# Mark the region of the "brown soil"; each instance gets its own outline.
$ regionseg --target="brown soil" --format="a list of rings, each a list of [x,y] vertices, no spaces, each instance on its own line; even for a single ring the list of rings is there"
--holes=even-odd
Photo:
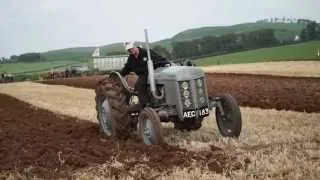
[[[46,110],[37,108],[9,96],[0,94],[0,177],[9,173],[20,173],[28,178],[35,176],[47,178],[71,177],[72,171],[81,168],[102,164],[115,158],[118,161],[124,164],[123,171],[127,172],[142,164],[159,171],[164,171],[168,172],[173,166],[188,167],[194,159],[201,164],[207,164],[210,170],[220,173],[225,169],[235,169],[240,168],[240,163],[234,163],[235,157],[228,157],[220,148],[212,147],[212,152],[205,152],[195,153],[167,145],[162,147],[158,146],[147,146],[143,144],[136,138],[130,139],[126,141],[116,141],[110,138],[105,138],[100,135],[98,124],[66,116],[58,115]],[[111,175],[117,176],[121,171],[111,171]],[[150,160],[144,161],[145,156]]]
[[[230,93],[235,97],[240,105],[245,106],[265,108],[269,109],[274,108],[278,110],[292,110],[304,112],[320,112],[320,78],[304,77],[290,77],[266,75],[235,74],[217,74],[213,73],[208,75],[209,89],[209,94],[214,95],[218,95],[222,93]]]
[[[304,112],[320,112],[320,78],[304,77],[290,77],[266,75],[237,74],[223,73],[208,73],[207,76],[209,90],[209,94],[212,96],[219,95],[225,93],[229,93],[233,95],[241,106],[245,106],[265,108],[269,109],[274,108],[278,110],[292,110]],[[93,77],[88,77],[64,79],[59,79],[47,81],[42,81],[43,83],[52,84],[59,84],[94,89],[98,81],[105,77],[103,76],[95,76]],[[129,84],[134,84],[131,80]]]
[[[107,77],[108,76],[104,76],[100,75],[98,76],[88,76],[78,77],[68,78],[54,79],[50,80],[38,81],[39,82],[47,84],[58,85],[66,85],[71,86],[84,88],[91,89],[95,89],[99,81]]]

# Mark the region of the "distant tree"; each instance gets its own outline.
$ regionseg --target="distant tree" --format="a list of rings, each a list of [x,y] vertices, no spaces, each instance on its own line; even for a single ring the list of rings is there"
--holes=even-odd
[[[312,20],[306,19],[298,19],[297,22],[300,23],[307,24],[312,22]]]
[[[270,29],[262,29],[260,30],[254,31],[247,33],[242,34],[240,35],[242,43],[240,45],[242,49],[253,49],[265,47],[269,47],[275,45],[279,43],[275,37],[274,34],[274,30]]]
[[[307,23],[305,27],[300,34],[301,40],[303,41],[307,41],[319,39],[318,38],[320,32],[319,31],[319,24],[318,24],[314,21],[310,21],[312,22]]]
[[[301,31],[300,36],[301,41],[306,41],[310,38],[308,38],[307,30],[305,28]]]
[[[275,37],[274,30],[270,29],[260,29],[262,30],[253,31],[248,33],[230,34],[223,35],[219,37],[211,36],[207,36],[203,38],[194,40],[193,41],[177,42],[173,44],[173,53],[176,57],[181,58],[189,58],[203,56],[224,54],[227,53],[235,52],[243,50],[254,49],[273,46],[279,43]]]
[[[219,51],[219,49],[218,38],[214,36],[207,36],[201,39],[201,53],[204,54],[210,54],[210,53]]]
[[[177,42],[173,44],[173,55],[178,58],[182,58],[195,56],[197,53],[197,45],[192,41],[185,41],[181,42]]]
[[[316,40],[320,40],[320,23],[318,23],[316,27],[316,31],[315,29],[316,33]]]
[[[45,57],[44,57],[39,53],[24,53],[26,54],[22,54],[18,57],[18,61],[23,62],[36,62],[45,61]]]
[[[10,61],[18,61],[19,56],[15,55],[13,55],[10,57]]]
[[[309,23],[306,28],[309,35],[308,35],[310,39],[311,40],[315,40],[317,36],[317,24],[314,20],[313,22]]]
[[[166,58],[171,59],[172,57],[171,53],[164,47],[163,47],[159,45],[156,45],[152,47],[152,50],[159,54],[160,55]]]

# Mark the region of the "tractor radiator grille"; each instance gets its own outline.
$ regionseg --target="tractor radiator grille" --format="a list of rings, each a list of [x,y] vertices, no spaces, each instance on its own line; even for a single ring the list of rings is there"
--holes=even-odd
[[[183,109],[186,110],[191,110],[200,109],[206,107],[208,107],[208,99],[207,92],[206,88],[207,88],[205,80],[202,76],[201,78],[192,80],[190,81],[179,81],[180,93],[182,101]]]

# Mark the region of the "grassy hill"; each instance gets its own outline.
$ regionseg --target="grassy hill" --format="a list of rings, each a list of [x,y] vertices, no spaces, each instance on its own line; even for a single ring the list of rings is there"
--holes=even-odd
[[[109,54],[107,53],[114,52],[123,52],[124,54],[127,52],[125,52],[123,43],[114,43],[112,44],[106,45],[101,47],[100,50],[100,54],[101,56],[105,56]]]
[[[298,24],[276,23],[264,23],[260,22],[262,23],[247,23],[230,26],[226,26],[206,27],[198,28],[194,29],[190,29],[177,34],[172,39],[172,41],[185,41],[189,40],[198,39],[207,36],[220,36],[225,34],[236,33],[242,33],[249,32],[262,29],[266,29],[266,28],[275,30],[275,35],[278,40],[283,40],[294,39],[295,35],[299,34],[303,28],[305,24]]]
[[[58,50],[50,51],[41,54],[46,58],[47,61],[78,61],[80,62],[87,61],[91,56],[96,47],[79,47],[77,48],[71,48]],[[107,45],[100,47],[100,55],[103,56],[109,55],[109,53],[118,52],[122,52],[120,53],[126,54],[123,43],[115,43]],[[168,48],[171,48],[171,41],[170,39],[166,39],[151,44],[153,45],[151,46],[158,45]],[[145,44],[142,42],[137,42],[137,44]]]
[[[320,50],[320,41],[314,41],[310,42],[292,45],[282,46],[270,48],[265,48],[261,49],[242,52],[218,56],[209,57],[201,59],[195,60],[195,63],[200,66],[205,66],[223,64],[230,64],[251,63],[255,62],[276,61],[298,60],[311,59],[320,59],[320,57],[317,57],[317,51]]]
[[[256,30],[267,28],[275,29],[275,35],[278,40],[292,40],[296,35],[300,33],[304,25],[302,24],[271,23],[261,23],[247,23],[230,26],[205,27],[194,29],[190,29],[177,34],[173,37],[155,42],[152,43],[152,45],[159,45],[165,47],[170,50],[172,49],[172,43],[178,41],[186,41],[201,38],[207,36],[220,36],[225,34],[234,33],[250,32]],[[47,60],[52,61],[58,60],[63,61],[68,60],[85,61],[89,58],[96,47],[80,47],[78,48],[71,48],[52,51],[47,52],[43,53]],[[111,52],[121,52],[125,53],[122,42],[106,45],[101,47],[101,55],[107,55]]]
[[[170,51],[172,50],[172,47],[171,42],[172,42],[170,38],[162,40],[152,43],[152,45],[156,46],[154,45],[159,45],[163,47],[164,47]]]
[[[49,51],[47,52],[41,53],[46,59],[48,61],[87,61],[93,52],[95,48],[96,47],[77,47],[73,48],[70,48],[58,50]]]

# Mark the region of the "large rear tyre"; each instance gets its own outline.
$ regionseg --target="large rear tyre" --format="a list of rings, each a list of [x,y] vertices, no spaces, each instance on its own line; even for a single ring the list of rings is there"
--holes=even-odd
[[[97,118],[99,122],[100,128],[100,132],[107,136],[113,136],[115,133],[112,128],[114,123],[112,118],[111,115],[111,110],[110,105],[106,96],[96,96],[96,102]]]
[[[130,120],[127,113],[128,103],[126,91],[119,80],[108,78],[103,79],[105,80],[100,81],[96,89],[96,104],[97,118],[99,122],[101,131],[104,135],[109,136],[115,137],[119,139],[126,139],[130,135],[131,131],[131,127]]]
[[[158,115],[156,111],[151,108],[147,107],[140,112],[138,119],[138,131],[140,136],[145,144],[150,145],[162,145],[163,143],[163,138],[162,129],[159,116]]]
[[[218,127],[220,132],[222,136],[229,137],[239,137],[239,136],[241,132],[242,125],[241,114],[239,106],[237,102],[230,94],[225,94],[227,95],[223,95],[220,99],[221,107],[217,106],[215,113]],[[223,110],[223,114],[221,113]]]

